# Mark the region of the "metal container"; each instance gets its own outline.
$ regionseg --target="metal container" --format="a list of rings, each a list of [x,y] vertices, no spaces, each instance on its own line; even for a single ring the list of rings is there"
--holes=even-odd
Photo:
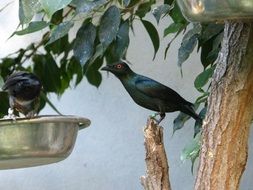
[[[69,116],[39,116],[31,119],[19,118],[18,117],[15,121],[10,119],[0,119],[0,169],[8,169],[28,167],[54,163],[62,160],[69,156],[74,146],[78,130],[89,126],[91,121],[83,117]]]
[[[218,22],[229,19],[229,20],[246,19],[252,19],[253,17],[253,0],[177,0],[177,2],[184,16],[189,20],[195,22],[203,22],[218,21]]]

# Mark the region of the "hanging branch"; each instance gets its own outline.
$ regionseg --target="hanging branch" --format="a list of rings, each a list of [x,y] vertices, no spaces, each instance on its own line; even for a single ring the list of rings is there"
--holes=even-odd
[[[146,158],[145,158],[147,170],[146,171],[146,176],[141,176],[141,182],[145,190],[171,190],[169,179],[169,173],[168,175],[169,169],[166,154],[163,142],[163,129],[162,127],[157,125],[155,121],[151,119],[148,119],[147,124],[144,130],[144,143],[146,151]]]

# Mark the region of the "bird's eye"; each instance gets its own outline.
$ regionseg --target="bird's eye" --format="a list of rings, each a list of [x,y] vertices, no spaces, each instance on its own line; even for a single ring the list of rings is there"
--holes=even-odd
[[[117,69],[121,69],[122,67],[122,65],[121,64],[117,64],[116,67]]]

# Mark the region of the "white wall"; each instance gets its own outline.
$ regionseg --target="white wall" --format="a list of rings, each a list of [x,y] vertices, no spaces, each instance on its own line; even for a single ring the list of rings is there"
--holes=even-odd
[[[71,155],[64,161],[50,165],[30,168],[0,171],[0,189],[9,190],[85,190],[133,190],[142,189],[139,178],[145,174],[145,155],[143,143],[143,126],[145,125],[147,117],[153,112],[137,106],[132,100],[118,80],[114,76],[103,73],[103,81],[101,85],[98,89],[88,84],[85,79],[77,88],[69,90],[59,99],[52,94],[51,99],[62,113],[83,116],[91,119],[92,123],[90,127],[79,132],[75,147]],[[177,60],[177,50],[181,41],[177,41],[171,46],[167,59],[163,60],[164,49],[170,38],[161,39],[162,45],[154,62],[152,61],[153,53],[153,48],[150,40],[143,26],[136,22],[135,27],[135,36],[131,35],[131,42],[127,58],[134,64],[130,67],[137,72],[155,79],[169,86],[175,90],[188,100],[193,102],[198,95],[193,86],[194,77],[201,71],[199,56],[195,52],[183,67],[184,77],[181,78],[179,70],[176,64]],[[191,140],[193,133],[193,119],[185,127],[172,136],[172,123],[177,113],[170,113],[161,124],[165,128],[164,133],[166,147],[170,168],[170,173],[172,188],[176,190],[189,190],[193,189],[194,176],[190,173],[190,162],[182,163],[180,160],[180,153],[184,146]],[[0,14],[0,36],[1,41],[0,48],[0,55],[2,56],[12,52],[19,46],[26,46],[29,40],[34,40],[36,35],[32,35],[28,38],[15,37],[7,42],[5,40],[18,24],[17,15],[17,1],[9,8]],[[243,177],[241,189],[246,190],[253,186],[252,179],[253,171],[248,169]],[[50,107],[46,106],[41,114],[56,114]],[[160,33],[162,37],[163,27],[168,25],[169,20],[164,20],[159,27]],[[250,149],[250,156],[248,164],[248,168],[252,168],[252,152]],[[150,20],[154,21],[153,17],[149,17]],[[249,145],[253,144],[252,139]],[[5,3],[3,0],[0,5]]]

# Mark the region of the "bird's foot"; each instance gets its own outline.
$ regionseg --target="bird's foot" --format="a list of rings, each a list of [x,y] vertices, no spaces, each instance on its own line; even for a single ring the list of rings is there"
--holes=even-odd
[[[165,113],[155,113],[151,115],[150,114],[150,119],[154,119],[152,120],[156,121],[157,125],[158,124],[165,118]],[[159,116],[160,114],[160,118],[158,119],[156,118],[158,114]]]
[[[11,108],[9,108],[8,111],[8,115],[4,116],[4,119],[13,119],[11,120],[16,121],[16,116],[14,114],[14,110]]]
[[[25,118],[30,119],[35,118],[33,117],[37,116],[37,113],[33,110],[29,112],[25,115],[24,116]]]
[[[151,115],[150,114],[149,118],[155,120],[157,123],[158,121],[156,118],[158,114],[159,116],[159,113],[155,113]]]

